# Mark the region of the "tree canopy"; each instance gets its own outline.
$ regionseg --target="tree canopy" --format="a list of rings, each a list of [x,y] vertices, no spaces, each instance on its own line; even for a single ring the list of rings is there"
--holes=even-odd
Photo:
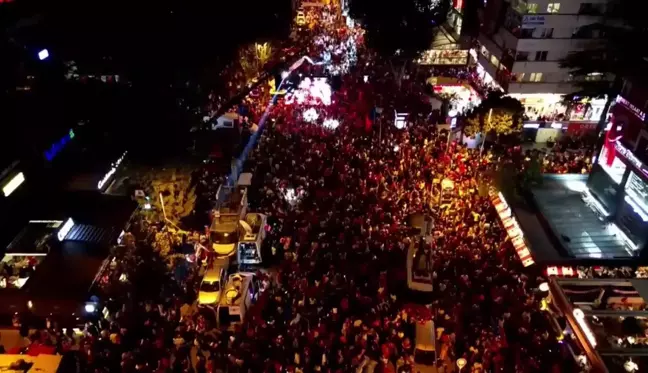
[[[524,109],[522,103],[518,100],[508,96],[504,96],[501,92],[493,92],[476,108],[468,114],[464,122],[463,133],[468,136],[473,136],[477,133],[483,133],[487,134],[494,133],[500,135],[507,135],[521,130],[522,126],[522,116]]]
[[[367,45],[377,51],[381,56],[392,59],[397,59],[407,62],[418,58],[422,52],[430,48],[436,32],[437,26],[445,22],[450,6],[450,0],[386,0],[382,1],[368,0],[351,0],[350,7],[352,16],[361,21],[366,32]]]
[[[568,69],[581,90],[573,94],[594,97],[607,94],[610,99],[614,98],[621,88],[622,78],[629,77],[636,79],[645,79],[645,63],[648,53],[645,49],[637,46],[637,41],[648,40],[648,25],[645,21],[644,16],[648,10],[648,2],[632,0],[611,0],[605,9],[591,8],[592,15],[602,14],[601,21],[579,28],[575,33],[575,38],[590,39],[584,50],[570,53],[561,63],[561,67]]]

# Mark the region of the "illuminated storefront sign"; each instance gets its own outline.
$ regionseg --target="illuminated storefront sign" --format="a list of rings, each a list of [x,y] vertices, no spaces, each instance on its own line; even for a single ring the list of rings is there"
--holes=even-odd
[[[120,158],[114,163],[112,164],[111,168],[98,183],[98,189],[102,189],[105,185],[115,173],[125,157],[127,153],[128,152],[124,152]]]
[[[547,276],[570,277],[574,277],[577,275],[577,271],[573,268],[568,266],[549,266],[546,268],[546,272]]]
[[[624,98],[620,95],[618,95],[616,99],[616,102],[621,104],[625,107],[641,120],[644,121],[646,117],[646,114],[626,99]]]
[[[524,267],[527,267],[534,264],[535,262],[531,255],[530,251],[524,240],[523,233],[519,225],[505,199],[501,192],[496,194],[491,193],[491,200],[512,243],[516,252]]]
[[[23,172],[20,172],[17,174],[8,182],[2,188],[4,196],[7,197],[15,191],[25,180],[25,176],[24,176]]]
[[[644,165],[632,152],[632,151],[624,147],[618,140],[615,144],[615,149],[636,168],[640,170],[646,175],[648,175],[648,169],[646,169]]]
[[[587,324],[584,313],[581,309],[577,308],[573,310],[573,315],[578,324],[591,345],[592,347],[596,347],[597,343],[596,339],[593,333]]]
[[[64,148],[75,136],[74,130],[70,129],[68,133],[67,133],[58,141],[53,144],[50,149],[46,150],[44,154],[47,161],[52,161]]]
[[[469,50],[455,50],[451,49],[447,50],[440,50],[432,49],[424,52],[423,56],[416,62],[422,65],[466,65],[468,62]]]
[[[67,220],[60,229],[57,234],[57,237],[59,241],[63,241],[66,237],[74,225],[74,221],[70,218],[67,219]]]

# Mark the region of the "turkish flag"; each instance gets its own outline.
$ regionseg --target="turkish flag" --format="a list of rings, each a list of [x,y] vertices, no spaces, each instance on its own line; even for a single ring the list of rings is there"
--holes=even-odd
[[[614,117],[612,117],[610,129],[606,134],[604,146],[607,154],[605,162],[607,166],[611,166],[614,160],[616,155],[616,151],[615,146],[616,142],[620,140],[622,136],[621,126],[617,124]]]

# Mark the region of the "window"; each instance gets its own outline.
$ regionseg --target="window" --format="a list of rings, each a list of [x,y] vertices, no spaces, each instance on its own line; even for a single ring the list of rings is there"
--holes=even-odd
[[[529,59],[529,52],[523,51],[518,51],[516,54],[516,61],[528,61]]]
[[[524,28],[520,30],[520,38],[532,38],[534,33],[536,29],[534,28]]]
[[[538,61],[546,61],[547,59],[547,57],[548,51],[537,51],[535,55],[535,60]]]
[[[527,6],[527,13],[537,13],[538,9],[538,4],[536,3],[528,3]]]
[[[593,15],[599,15],[603,13],[604,8],[604,4],[602,3],[592,4],[594,3],[581,3],[579,9],[578,14]]]
[[[513,81],[518,82],[519,82],[523,81],[525,74],[526,73],[514,73],[513,76]]]
[[[540,38],[552,38],[553,32],[553,28],[544,28],[540,29]]]
[[[547,7],[547,12],[550,13],[558,13],[560,8],[560,3],[549,3]]]
[[[529,81],[532,82],[541,82],[542,80],[542,73],[531,73]]]

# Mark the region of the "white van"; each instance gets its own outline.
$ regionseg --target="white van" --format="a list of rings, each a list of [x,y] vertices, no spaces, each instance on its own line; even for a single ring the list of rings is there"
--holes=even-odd
[[[221,116],[214,122],[213,121],[211,130],[226,129],[231,129],[236,128],[236,126],[240,121],[240,115],[234,112],[228,112]]]
[[[239,272],[229,276],[228,282],[220,301],[217,321],[219,325],[231,325],[243,323],[247,311],[252,304],[256,301],[258,293],[258,281],[255,274],[250,272]]]
[[[437,351],[436,347],[437,341],[437,337],[434,322],[430,320],[423,323],[416,323],[415,349],[414,353],[415,371],[436,373],[436,369]]]

